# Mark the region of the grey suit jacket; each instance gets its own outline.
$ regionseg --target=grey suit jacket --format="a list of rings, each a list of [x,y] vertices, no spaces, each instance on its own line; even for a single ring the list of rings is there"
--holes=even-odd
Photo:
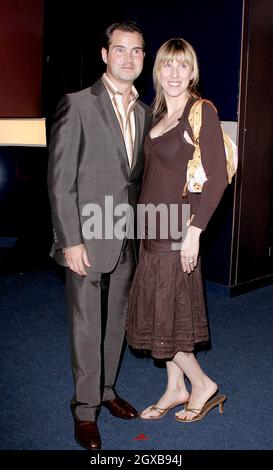
[[[150,108],[138,100],[135,108],[136,134],[132,166],[130,168],[122,133],[108,93],[100,79],[90,88],[85,89],[79,92],[66,95],[60,102],[52,124],[49,151],[48,184],[52,215],[54,242],[51,253],[59,264],[65,265],[65,259],[62,252],[63,248],[84,243],[91,266],[91,270],[98,272],[109,272],[113,270],[118,260],[122,245],[122,240],[117,238],[109,239],[105,237],[104,225],[101,239],[88,239],[83,228],[88,226],[88,221],[91,213],[88,214],[88,204],[95,203],[101,207],[103,221],[105,216],[105,195],[112,196],[114,208],[118,204],[129,203],[132,207],[136,206],[139,194],[144,163],[143,146],[143,139],[151,123],[151,113]],[[113,217],[113,225],[121,217]]]

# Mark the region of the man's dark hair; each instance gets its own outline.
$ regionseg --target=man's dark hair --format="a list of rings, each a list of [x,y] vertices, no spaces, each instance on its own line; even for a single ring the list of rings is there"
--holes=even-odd
[[[142,38],[143,44],[143,51],[145,47],[145,44],[142,31],[139,27],[136,22],[132,21],[123,21],[125,22],[118,23],[114,23],[107,28],[104,33],[102,47],[103,47],[108,51],[113,33],[115,30],[119,30],[125,32],[136,32],[140,34]]]

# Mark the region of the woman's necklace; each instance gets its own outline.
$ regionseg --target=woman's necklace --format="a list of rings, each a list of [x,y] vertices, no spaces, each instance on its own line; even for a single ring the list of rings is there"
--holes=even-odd
[[[168,124],[168,120],[165,119],[165,117],[163,118],[164,122],[164,126],[163,130],[159,133],[160,136],[167,132],[167,131],[172,129],[173,128],[177,125],[179,121],[179,117],[177,117],[173,120],[171,120]],[[166,124],[168,125],[165,125]]]
[[[159,137],[160,136],[164,134],[168,131],[175,127],[178,123],[183,113],[185,105],[184,106],[184,107],[179,109],[176,113],[176,116],[174,120],[172,116],[172,118],[168,124],[168,120],[165,115],[162,120],[164,121],[164,126],[163,130],[159,133]]]

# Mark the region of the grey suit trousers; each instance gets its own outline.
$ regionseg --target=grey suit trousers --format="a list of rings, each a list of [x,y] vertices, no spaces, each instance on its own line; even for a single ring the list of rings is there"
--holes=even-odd
[[[95,421],[102,401],[114,399],[115,395],[114,388],[124,337],[128,298],[136,263],[133,241],[125,239],[117,264],[112,272],[106,274],[94,272],[87,268],[88,276],[80,276],[66,268],[66,282],[72,352],[72,366],[75,389],[75,394],[71,402],[71,407],[75,420],[88,420]]]

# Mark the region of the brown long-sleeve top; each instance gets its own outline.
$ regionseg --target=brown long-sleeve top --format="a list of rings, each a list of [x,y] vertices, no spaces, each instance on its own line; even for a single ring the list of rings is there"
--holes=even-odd
[[[185,129],[192,138],[192,131],[188,119],[190,109],[195,100],[192,96],[187,103],[177,126],[157,137],[153,138],[148,134],[145,141],[145,166],[142,189],[139,202],[146,205],[150,203],[156,205],[163,203],[168,206],[176,204],[190,203],[191,213],[195,215],[192,224],[204,231],[222,197],[228,182],[227,178],[226,159],[222,132],[217,112],[209,103],[203,103],[202,114],[202,125],[199,137],[202,164],[206,174],[207,180],[203,186],[202,193],[188,193],[188,197],[182,199],[182,192],[186,181],[187,163],[193,156],[194,146],[185,140],[184,135]],[[182,229],[182,219],[179,211],[178,229]]]

